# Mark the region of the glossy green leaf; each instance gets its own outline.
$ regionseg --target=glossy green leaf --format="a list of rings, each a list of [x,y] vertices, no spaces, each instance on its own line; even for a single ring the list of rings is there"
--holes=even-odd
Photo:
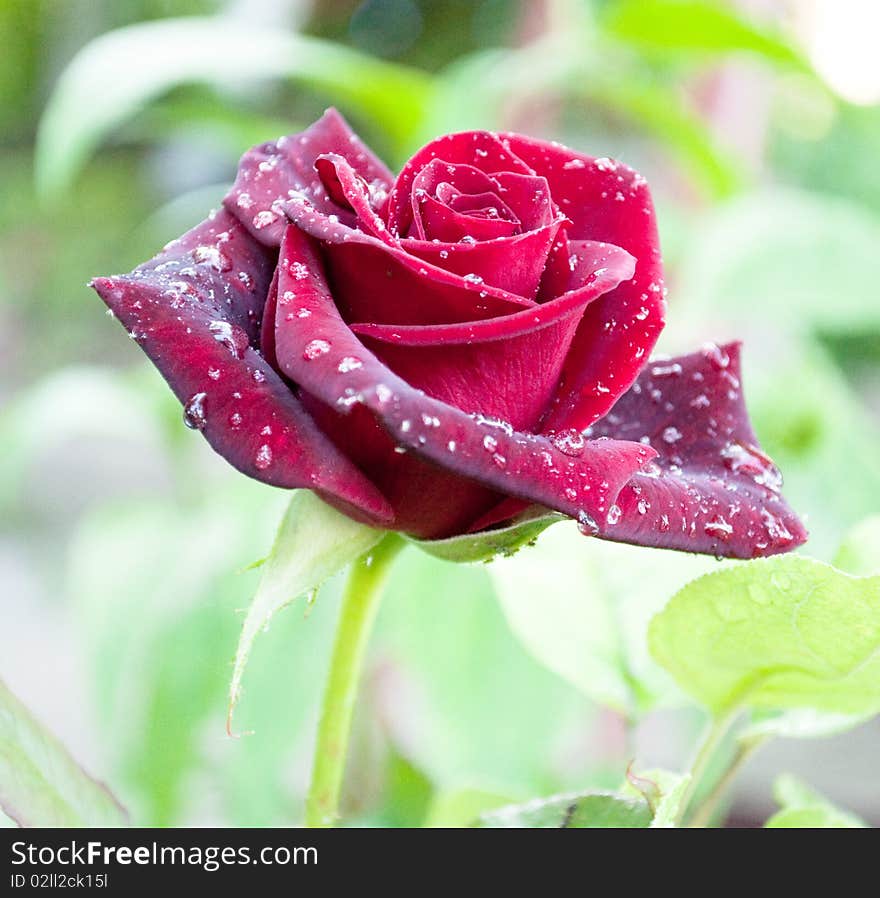
[[[808,68],[802,56],[784,37],[748,21],[727,5],[709,0],[622,0],[610,6],[610,11],[603,21],[605,29],[615,37],[652,50],[677,50],[722,53],[742,51],[754,53],[771,62],[801,68]]]
[[[646,828],[650,826],[652,818],[651,810],[646,800],[625,798],[611,793],[592,792],[583,794],[572,793],[500,808],[480,815],[478,826],[493,828]]]
[[[0,681],[0,809],[12,820],[25,827],[119,827],[127,824],[125,812],[106,787],[91,777],[82,769],[58,740],[33,718],[25,706]]]
[[[774,796],[782,808],[766,821],[765,828],[865,828],[866,824],[856,816],[835,806],[822,796],[792,775],[787,774],[779,777],[774,784]]]
[[[731,565],[694,581],[679,591],[649,626],[649,643],[653,657],[671,673],[681,687],[710,710],[718,715],[742,706],[777,709],[803,707],[855,716],[880,710],[880,577],[855,578],[820,562],[794,555]]]
[[[259,587],[248,609],[236,652],[230,688],[228,727],[231,732],[232,716],[240,695],[242,678],[252,646],[258,634],[266,628],[274,615],[299,597],[316,591],[326,580],[378,543],[385,533],[358,523],[332,508],[307,489],[294,493],[280,526],[271,552],[264,562]]]
[[[228,88],[268,79],[295,78],[328,92],[381,126],[396,142],[408,140],[432,91],[428,75],[366,56],[344,46],[259,25],[247,25],[229,18],[193,18],[165,19],[128,26],[95,39],[81,51],[59,78],[40,125],[36,151],[36,176],[40,195],[47,197],[66,188],[94,149],[115,129],[172,87],[195,82]]]
[[[510,559],[500,559],[488,569],[509,625],[528,651],[540,662],[601,705],[612,707],[627,715],[637,715],[656,704],[674,698],[675,691],[665,674],[648,658],[644,646],[648,621],[671,593],[698,574],[714,566],[712,559],[611,543],[584,537],[570,521],[548,531],[535,546]]]

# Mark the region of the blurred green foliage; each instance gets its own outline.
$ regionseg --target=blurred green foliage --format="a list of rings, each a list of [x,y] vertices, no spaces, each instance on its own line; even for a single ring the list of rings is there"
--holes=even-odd
[[[138,823],[282,824],[300,821],[317,705],[339,595],[332,580],[306,616],[297,605],[275,619],[253,649],[236,722],[241,739],[224,738],[225,700],[243,614],[260,576],[246,567],[266,553],[287,497],[228,472],[180,422],[178,405],[84,285],[96,273],[127,270],[216,205],[245,147],[300,127],[333,102],[393,165],[434,134],[466,127],[507,127],[562,140],[588,152],[621,157],[645,172],[658,202],[671,290],[666,350],[678,352],[703,339],[746,338],[745,385],[758,435],[787,475],[786,495],[809,518],[811,555],[831,560],[852,527],[879,510],[880,322],[876,244],[880,233],[879,110],[845,105],[814,76],[786,23],[751,22],[729,5],[689,0],[362,2],[279,2],[270,22],[255,19],[247,0],[1,0],[0,10],[0,420],[0,538],[33,544],[33,566],[46,590],[46,615],[69,612],[88,669],[97,730],[112,783]],[[356,824],[463,825],[498,807],[553,792],[616,789],[631,752],[626,725],[683,698],[644,650],[647,618],[687,580],[713,561],[582,541],[559,525],[508,563],[459,567],[407,549],[380,615],[358,717],[345,801]],[[855,572],[868,573],[877,520],[851,535],[840,555]],[[711,99],[721,70],[744,76],[733,114]],[[757,157],[743,142],[744,121],[761,131]],[[548,602],[536,594],[535,571],[544,571]],[[581,665],[573,631],[592,647]],[[145,48],[159,35],[167,52],[150,56]],[[625,808],[648,821],[635,797]],[[788,797],[782,815],[801,807]]]

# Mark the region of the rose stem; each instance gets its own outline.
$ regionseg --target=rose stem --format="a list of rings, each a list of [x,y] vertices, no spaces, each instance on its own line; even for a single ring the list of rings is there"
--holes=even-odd
[[[406,542],[395,533],[389,533],[380,543],[354,563],[344,592],[330,665],[322,702],[310,785],[306,801],[306,825],[310,827],[332,827],[338,817],[338,808],[345,767],[354,706],[366,648],[384,588],[389,576],[393,561]]]

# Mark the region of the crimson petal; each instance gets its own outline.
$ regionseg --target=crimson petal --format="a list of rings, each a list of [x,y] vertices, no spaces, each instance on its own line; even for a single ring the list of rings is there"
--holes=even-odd
[[[407,252],[402,244],[388,243],[361,230],[349,227],[336,217],[326,215],[307,203],[297,200],[284,204],[287,215],[303,231],[320,241],[334,287],[334,295],[347,320],[369,320],[390,324],[428,324],[480,320],[504,315],[535,305],[531,300],[484,282],[481,277],[456,274]]]
[[[648,446],[612,440],[588,441],[561,449],[547,438],[514,431],[509,425],[466,412],[417,391],[379,361],[344,323],[324,280],[316,247],[295,227],[289,227],[282,245],[278,292],[283,295],[289,284],[295,287],[299,303],[311,313],[306,317],[289,319],[280,313],[276,319],[276,345],[279,362],[286,375],[323,403],[344,413],[361,406],[367,407],[400,445],[427,461],[503,493],[538,502],[588,522],[604,515],[620,488],[638,468],[656,454]]]
[[[214,449],[244,474],[275,486],[312,488],[346,509],[353,517],[379,524],[392,524],[393,512],[379,492],[318,429],[290,389],[254,348],[258,343],[261,317],[276,257],[254,240],[234,217],[223,210],[167,246],[160,254],[127,275],[95,279],[92,286],[155,364],[185,407],[186,424],[201,431]]]
[[[548,180],[554,201],[571,223],[567,230],[570,238],[610,242],[627,250],[638,260],[634,278],[590,306],[574,340],[563,373],[557,402],[547,427],[583,429],[601,417],[630,386],[644,364],[664,325],[665,304],[660,251],[652,200],[645,180],[626,165],[609,159],[584,156],[562,146],[507,133],[503,140],[513,153]]]
[[[321,155],[334,154],[346,159],[353,170],[365,180],[375,195],[384,196],[391,187],[394,177],[384,164],[356,135],[337,111],[331,108],[305,131],[254,147],[242,157],[235,183],[223,201],[227,210],[237,217],[256,239],[268,246],[279,246],[287,221],[279,204],[296,195],[301,195],[327,214],[344,214],[327,190],[314,164]]]
[[[581,254],[591,259],[593,267],[571,272],[567,291],[553,301],[514,314],[483,321],[440,325],[408,326],[355,323],[350,326],[388,367],[410,384],[465,411],[491,414],[509,422],[517,429],[534,431],[550,400],[574,333],[587,305],[632,276],[635,261],[625,251],[607,244],[595,244]]]
[[[534,175],[534,171],[520,159],[494,133],[483,131],[471,131],[445,135],[422,147],[403,167],[395,182],[388,199],[387,222],[392,233],[402,236],[408,233],[413,214],[410,202],[415,179],[426,166],[437,160],[453,165],[469,165],[485,173],[507,172]]]
[[[761,450],[747,415],[741,389],[739,343],[722,346],[709,344],[698,353],[651,363],[605,418],[590,429],[588,435],[647,441],[660,453],[653,463],[642,469],[621,492],[599,535],[617,541],[736,557],[756,557],[787,551],[803,543],[808,534],[780,494],[781,474]]]

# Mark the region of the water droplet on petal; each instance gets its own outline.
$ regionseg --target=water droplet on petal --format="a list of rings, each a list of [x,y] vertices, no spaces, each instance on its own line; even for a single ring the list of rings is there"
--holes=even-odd
[[[267,444],[263,444],[259,448],[255,457],[254,464],[260,470],[265,470],[272,464],[273,458],[272,450]]]
[[[303,358],[306,360],[314,360],[324,355],[330,351],[330,343],[322,339],[316,339],[309,342],[305,347],[303,351]]]
[[[187,427],[191,429],[200,431],[204,429],[207,423],[207,419],[205,405],[206,393],[202,392],[198,392],[191,396],[185,404],[183,412],[184,422]]]
[[[548,434],[548,438],[559,451],[570,457],[577,457],[581,456],[586,445],[586,440],[583,433],[573,428],[567,430],[559,431]]]

